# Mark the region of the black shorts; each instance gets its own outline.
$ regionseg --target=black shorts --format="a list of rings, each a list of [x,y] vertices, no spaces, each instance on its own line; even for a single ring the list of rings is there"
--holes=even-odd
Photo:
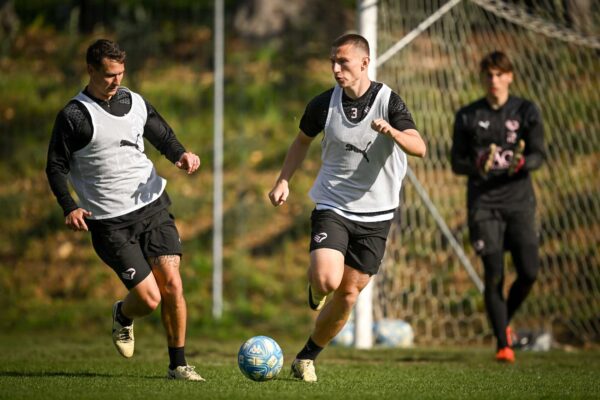
[[[94,249],[101,259],[113,269],[127,288],[131,289],[147,277],[151,272],[151,267],[147,260],[148,258],[166,255],[182,255],[182,248],[180,239],[173,217],[166,208],[150,217],[120,229],[91,231],[92,241]]]
[[[359,222],[350,220],[341,216],[330,210],[313,210],[311,217],[311,232],[310,251],[322,248],[328,248],[340,251],[345,257],[345,264],[366,274],[373,275],[377,273],[383,259],[387,238],[391,224],[391,220],[378,222]]]
[[[523,246],[537,246],[539,242],[539,236],[536,228],[535,217],[535,210],[529,208],[525,210],[479,209],[473,209],[469,210],[468,222],[470,239],[473,247],[479,256],[483,256],[501,251],[510,250]]]

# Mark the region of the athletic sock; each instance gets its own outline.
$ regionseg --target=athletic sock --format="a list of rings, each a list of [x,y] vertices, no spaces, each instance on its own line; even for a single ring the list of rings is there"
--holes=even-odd
[[[187,364],[185,357],[184,347],[168,347],[168,351],[170,360],[169,369],[173,370],[180,366],[186,366]]]
[[[316,358],[323,349],[323,348],[314,343],[314,342],[310,336],[307,342],[301,351],[297,354],[296,358],[301,359],[306,359],[315,360]]]
[[[119,302],[117,306],[116,315],[115,317],[118,322],[123,326],[130,326],[133,322],[133,320],[125,316],[122,312],[122,306],[123,302]]]

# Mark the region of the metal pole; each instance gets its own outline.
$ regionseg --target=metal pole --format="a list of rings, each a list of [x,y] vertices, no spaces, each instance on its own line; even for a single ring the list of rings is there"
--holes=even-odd
[[[415,188],[418,194],[433,217],[441,231],[446,238],[473,282],[481,293],[484,289],[484,285],[465,253],[462,247],[456,240],[440,214],[428,195],[425,189],[414,174],[412,170],[408,166],[407,171],[407,176]],[[406,46],[459,3],[463,0],[450,0],[441,7],[434,13],[424,20],[415,28],[376,59],[374,64],[378,67],[380,67]]]
[[[214,129],[214,164],[213,213],[213,315],[214,319],[221,319],[223,310],[222,255],[223,234],[222,229],[223,213],[222,209],[223,197],[223,106],[224,102],[223,77],[224,53],[224,5],[223,0],[215,0],[214,47]]]
[[[380,67],[394,55],[422,33],[430,26],[463,0],[450,0],[441,7],[434,13],[422,22],[414,29],[406,35],[399,41],[383,53],[378,59],[377,67]]]
[[[477,273],[464,252],[463,248],[457,241],[442,217],[439,213],[436,207],[431,200],[427,192],[418,179],[410,167],[407,167],[407,176],[409,179],[431,215],[446,238],[473,282],[479,291],[483,294],[484,288],[484,284]]]
[[[372,348],[373,344],[373,278],[369,283],[362,291],[357,300],[355,308],[355,348],[366,349]],[[369,41],[370,53],[369,76],[371,80],[376,80],[377,56],[377,0],[358,0],[357,8],[358,18],[358,32]]]

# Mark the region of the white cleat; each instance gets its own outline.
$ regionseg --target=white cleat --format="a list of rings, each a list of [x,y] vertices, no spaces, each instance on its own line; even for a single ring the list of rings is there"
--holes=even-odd
[[[182,366],[176,367],[173,371],[169,367],[167,377],[169,379],[181,380],[194,381],[204,381],[206,380],[199,375],[195,370],[194,366],[186,365],[187,366]]]
[[[112,336],[113,342],[118,351],[123,357],[128,358],[132,357],[134,352],[134,342],[133,323],[129,326],[123,326],[116,320],[116,316],[117,306],[122,301],[117,301],[113,306],[112,316],[113,320],[112,331]]]
[[[295,378],[300,379],[306,382],[316,382],[317,378],[314,365],[314,361],[309,359],[295,359],[292,364],[291,369],[292,373]]]

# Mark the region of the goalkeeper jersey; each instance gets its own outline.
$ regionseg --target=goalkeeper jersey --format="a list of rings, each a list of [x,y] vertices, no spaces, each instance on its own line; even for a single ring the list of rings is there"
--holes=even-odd
[[[510,95],[507,101],[500,109],[493,109],[484,97],[464,107],[457,112],[455,119],[451,157],[452,170],[456,173],[468,176],[467,203],[469,208],[512,209],[535,206],[535,196],[529,172],[540,167],[544,158],[544,143],[542,117],[538,109],[531,101]],[[517,173],[509,176],[508,171],[510,163],[515,153],[520,140],[524,140],[525,146],[523,153],[526,162]],[[496,145],[491,169],[485,177],[480,174],[476,164],[479,157],[490,149],[492,143]]]

